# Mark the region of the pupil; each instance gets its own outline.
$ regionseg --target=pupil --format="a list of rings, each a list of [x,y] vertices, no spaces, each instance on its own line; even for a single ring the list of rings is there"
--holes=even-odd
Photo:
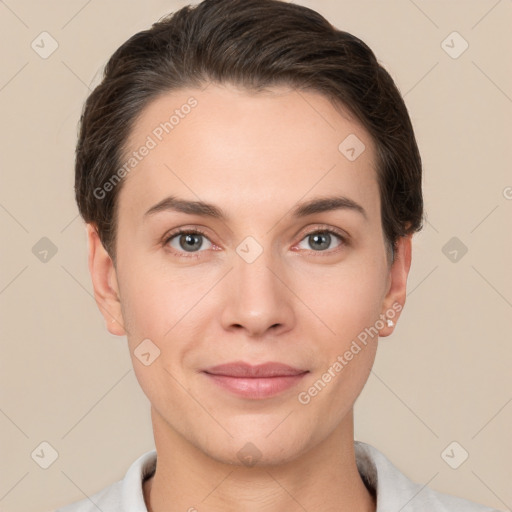
[[[330,235],[327,233],[323,234],[317,234],[311,235],[312,240],[313,239],[315,244],[318,243],[322,245],[321,249],[325,249],[328,248],[330,240]],[[325,242],[322,244],[322,238]]]
[[[188,235],[183,235],[180,240],[180,244],[182,248],[186,249],[195,248],[200,248],[201,246],[201,240],[199,239],[199,235],[191,234],[186,234]],[[183,238],[185,238],[185,243],[182,242]]]

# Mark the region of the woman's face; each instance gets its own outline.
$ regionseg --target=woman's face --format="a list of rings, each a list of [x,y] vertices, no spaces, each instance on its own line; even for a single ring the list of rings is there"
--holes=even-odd
[[[210,84],[205,90],[189,89],[166,94],[153,101],[136,121],[125,161],[127,174],[118,198],[117,269],[102,249],[96,245],[95,286],[107,275],[113,293],[95,294],[114,334],[127,334],[134,369],[139,382],[150,401],[158,428],[170,429],[218,461],[239,463],[245,453],[270,464],[291,460],[327,438],[338,428],[350,428],[352,408],[370,373],[377,348],[377,330],[384,337],[392,331],[381,318],[387,314],[395,323],[405,299],[405,285],[410,263],[410,236],[401,240],[393,266],[388,261],[381,223],[379,191],[376,179],[375,145],[360,124],[340,114],[324,96],[310,92],[294,92],[283,87],[264,94],[252,94],[234,88]],[[303,372],[295,377],[242,378],[213,376],[205,371],[232,362],[254,365],[270,362],[286,364]],[[333,198],[330,208],[301,208],[315,200]],[[175,234],[177,230],[200,230],[200,234]],[[201,201],[215,207],[200,206]]]

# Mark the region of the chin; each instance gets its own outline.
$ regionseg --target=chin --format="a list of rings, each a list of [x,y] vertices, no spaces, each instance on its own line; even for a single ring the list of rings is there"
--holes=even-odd
[[[211,458],[221,463],[240,466],[253,467],[275,466],[291,462],[302,454],[312,442],[304,433],[294,435],[286,428],[279,432],[279,427],[269,435],[267,431],[255,428],[253,423],[252,429],[249,425],[242,434],[239,430],[233,437],[228,435],[209,437],[206,443],[195,444],[198,449]]]

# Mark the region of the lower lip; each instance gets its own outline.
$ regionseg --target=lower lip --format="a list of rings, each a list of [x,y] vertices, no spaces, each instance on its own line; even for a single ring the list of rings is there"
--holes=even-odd
[[[296,385],[308,372],[297,375],[262,378],[251,378],[233,377],[220,375],[216,375],[205,373],[211,380],[221,387],[237,395],[251,399],[262,399],[274,396]]]

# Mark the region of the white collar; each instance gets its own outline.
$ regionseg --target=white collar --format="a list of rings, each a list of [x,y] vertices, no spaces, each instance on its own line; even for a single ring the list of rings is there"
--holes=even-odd
[[[363,480],[368,487],[375,492],[377,500],[377,512],[500,512],[494,509],[451,495],[438,492],[412,481],[393,465],[387,457],[373,446],[360,441],[354,441],[354,446],[357,466]],[[157,453],[155,449],[143,454],[132,463],[125,475],[124,479],[102,490],[89,498],[62,508],[55,512],[85,512],[101,510],[105,512],[147,512],[143,495],[143,481],[154,473],[157,461]]]

